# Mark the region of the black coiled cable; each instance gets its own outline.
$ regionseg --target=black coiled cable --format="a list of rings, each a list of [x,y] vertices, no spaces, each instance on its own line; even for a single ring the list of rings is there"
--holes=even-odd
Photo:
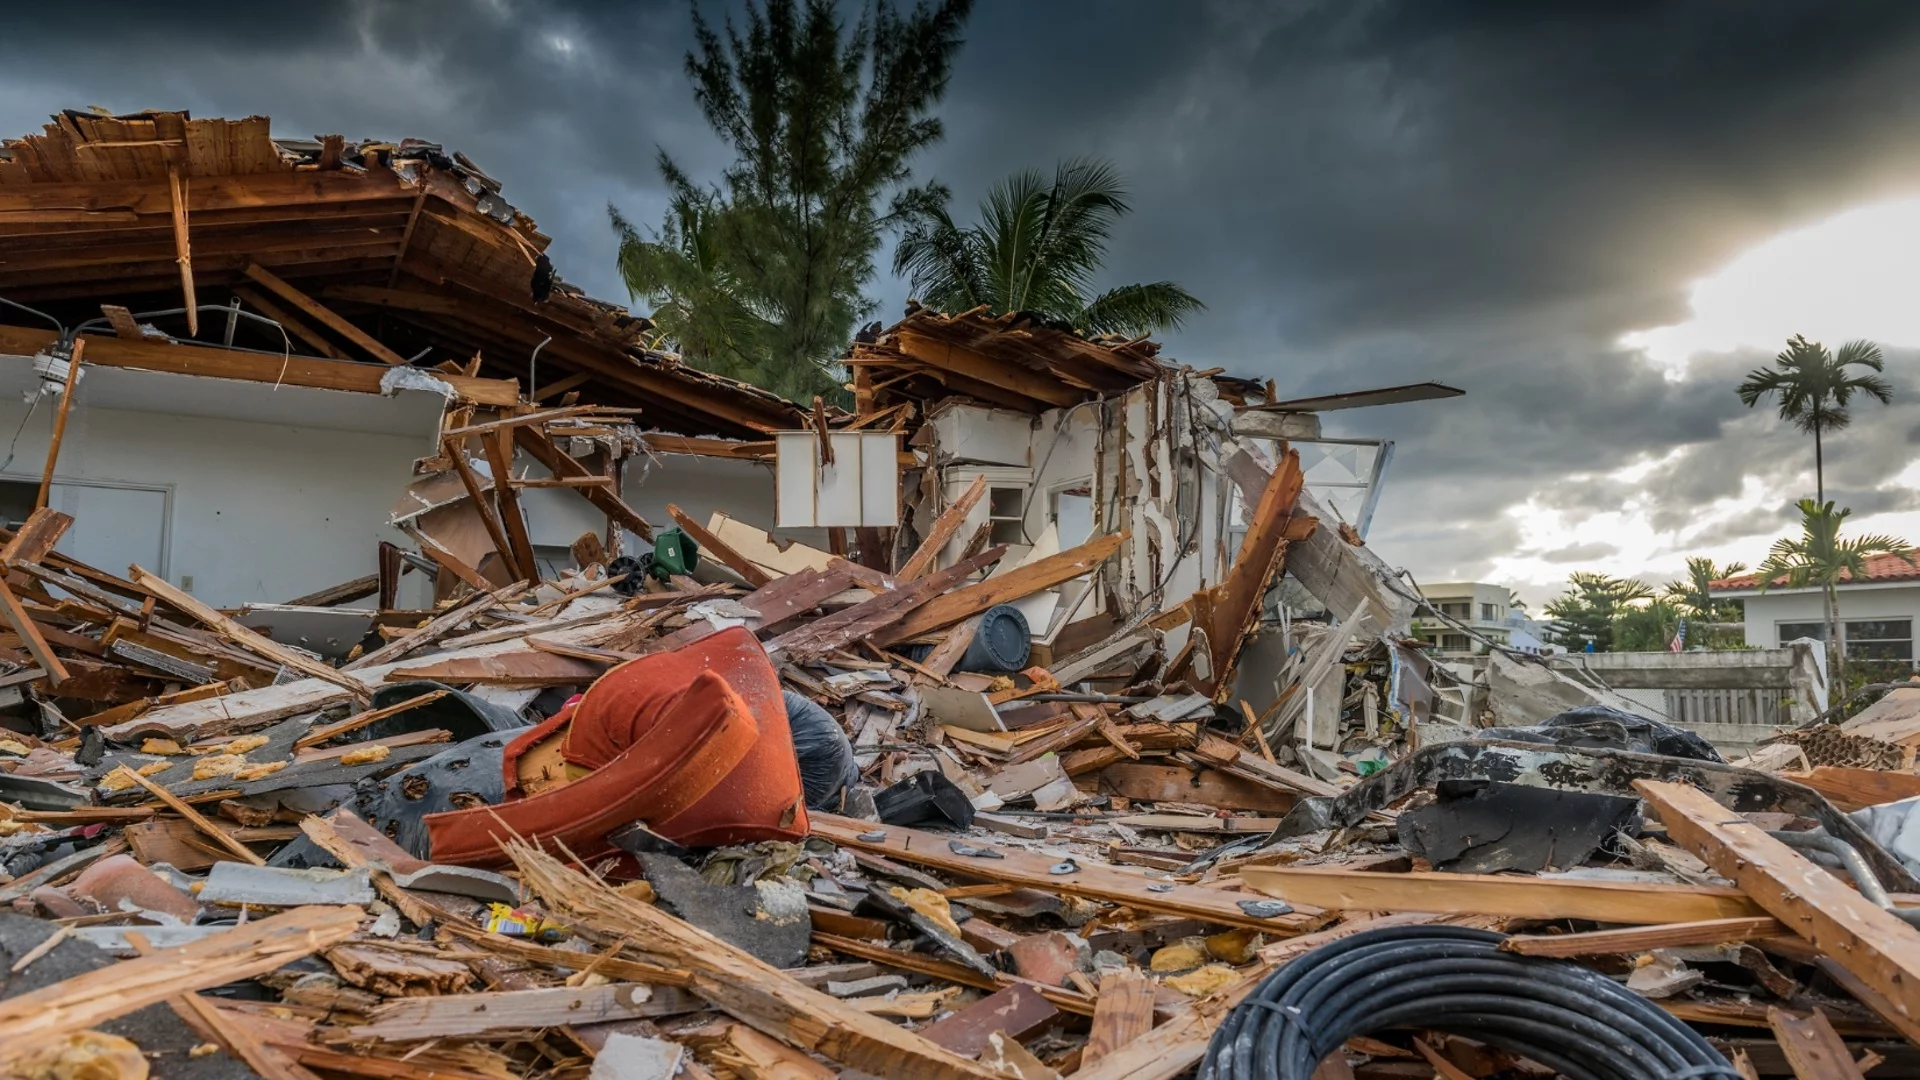
[[[1554,1069],[1569,1080],[1737,1080],[1742,1075],[1691,1028],[1609,978],[1576,963],[1499,952],[1503,934],[1445,926],[1407,926],[1363,932],[1308,952],[1265,980],[1230,1013],[1211,1038],[1199,1080],[1309,1080],[1319,1062],[1352,1038],[1396,1028],[1419,1028],[1464,1035]]]

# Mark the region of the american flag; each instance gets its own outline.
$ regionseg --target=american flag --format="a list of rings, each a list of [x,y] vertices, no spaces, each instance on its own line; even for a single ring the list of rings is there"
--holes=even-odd
[[[1669,646],[1669,651],[1678,653],[1683,651],[1686,637],[1686,620],[1683,616],[1678,622],[1676,633]]]

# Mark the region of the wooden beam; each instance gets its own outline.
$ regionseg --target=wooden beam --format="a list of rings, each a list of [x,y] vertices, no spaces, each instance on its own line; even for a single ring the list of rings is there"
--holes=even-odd
[[[964,346],[955,345],[911,331],[900,331],[895,334],[896,343],[905,355],[926,365],[948,371],[1057,407],[1069,406],[1086,399],[1089,395],[1048,374],[1001,361]]]
[[[443,452],[461,481],[498,554],[507,565],[509,576],[523,580],[531,580],[537,576],[535,568],[520,565],[516,551],[504,527],[493,500],[482,486],[478,477],[467,458],[463,440],[444,438],[442,442]],[[505,486],[495,473],[495,489]]]
[[[268,300],[255,291],[236,285],[232,291],[246,303],[277,323],[294,337],[304,342],[322,356],[336,360],[347,360],[348,356],[323,335],[292,313]]]
[[[884,646],[944,628],[999,604],[1018,599],[1091,572],[1118,549],[1128,535],[1125,531],[1096,538],[1076,547],[1022,566],[937,598],[921,607],[899,623],[882,631],[875,639],[876,644]]]
[[[1081,862],[1077,871],[1065,875],[1051,872],[1059,859],[978,842],[973,847],[1000,852],[1001,858],[967,857],[950,851],[946,836],[895,826],[883,826],[821,812],[809,815],[815,832],[838,845],[940,870],[1044,891],[1128,905],[1139,910],[1185,916],[1224,925],[1248,927],[1282,935],[1309,930],[1324,920],[1315,915],[1296,913],[1266,918],[1247,913],[1238,902],[1252,898],[1202,886],[1175,884],[1166,892],[1151,892],[1147,886],[1157,883],[1143,875],[1088,861]],[[875,833],[885,833],[881,840],[862,839]]]
[[[940,553],[952,539],[987,490],[986,475],[978,476],[964,493],[938,516],[925,538],[900,569],[896,577],[901,582],[911,581],[926,573],[936,562]]]
[[[624,894],[515,839],[506,845],[525,881],[560,915],[574,921],[590,921],[605,932],[630,935],[692,973],[692,990],[722,1010],[767,1035],[858,1070],[894,1080],[995,1080],[997,1073],[801,983],[736,946]]]
[[[167,170],[175,255],[179,270],[184,297],[189,337],[197,337],[198,329],[197,302],[192,270],[187,207],[184,191],[185,185],[177,164],[169,162]]]
[[[266,173],[199,177],[183,197],[189,213],[265,207],[286,207],[291,220],[311,219],[317,207],[388,201],[410,197],[413,190],[390,171],[361,173]],[[38,183],[0,188],[0,213],[66,211],[94,214],[121,211],[165,220],[172,207],[170,184],[164,177],[152,177],[135,180]]]
[[[592,477],[593,473],[557,447],[545,433],[533,428],[520,427],[511,429],[514,441],[552,474],[560,478]],[[622,500],[618,494],[599,487],[580,487],[574,489],[609,518],[649,542],[653,539],[653,530],[650,524]]]
[[[1250,889],[1297,904],[1344,910],[1479,914],[1548,919],[1572,918],[1631,925],[1760,916],[1766,913],[1737,888],[1431,872],[1385,873],[1318,867],[1241,866],[1238,873]]]
[[[1081,1056],[1081,1068],[1085,1069],[1144,1035],[1154,1027],[1155,984],[1136,969],[1109,970],[1101,977],[1090,1034]]]
[[[130,577],[133,583],[144,591],[199,621],[236,646],[312,677],[327,681],[358,695],[366,695],[366,689],[359,681],[318,660],[273,641],[227,616],[161,578],[136,565],[130,568]]]
[[[462,625],[499,604],[507,598],[527,588],[532,583],[524,577],[503,588],[479,595],[478,599],[457,606],[430,619],[427,623],[344,666],[343,670],[357,670],[397,660],[408,653],[452,634]]]
[[[366,914],[357,907],[305,906],[229,929],[176,948],[156,950],[148,955],[99,968],[0,1002],[0,1029],[8,1032],[0,1058],[18,1058],[43,1050],[68,1033],[88,1029],[180,994],[211,988],[269,972],[351,937]]]
[[[0,549],[0,562],[9,565],[20,563],[38,563],[51,551],[74,521],[70,515],[42,506],[34,510],[24,524]]]
[[[49,685],[56,687],[70,677],[68,670],[56,655],[4,577],[0,575],[0,616],[19,636],[30,654],[45,672]]]
[[[249,262],[243,271],[247,276],[294,305],[326,326],[338,332],[375,358],[391,366],[403,366],[407,361],[351,322],[258,264]]]
[[[1797,1080],[1865,1080],[1847,1046],[1823,1012],[1817,1008],[1803,1015],[1770,1006],[1767,1011],[1769,1025]]]
[[[582,386],[594,378],[592,372],[577,372],[539,388],[529,396],[531,401],[539,402]]]
[[[774,577],[720,539],[676,505],[670,503],[667,508],[670,516],[703,550],[740,575],[755,589],[771,583]]]
[[[481,436],[480,440],[485,450],[493,480],[493,492],[498,501],[499,512],[512,553],[511,563],[519,569],[515,576],[531,581],[540,581],[537,558],[512,479],[513,437],[509,429],[495,429]]]
[[[1206,640],[1211,651],[1206,678],[1196,680],[1198,690],[1218,699],[1231,688],[1238,657],[1250,632],[1258,625],[1261,608],[1269,587],[1278,573],[1287,546],[1286,531],[1305,483],[1297,451],[1288,449],[1270,476],[1252,515],[1248,529],[1224,580],[1196,603],[1195,611],[1207,611]]]
[[[335,361],[296,354],[291,356],[157,341],[129,341],[103,336],[78,339],[88,342],[85,364],[97,367],[118,367],[379,395],[384,367],[364,363]],[[473,378],[436,372],[432,376],[450,384],[462,397],[487,406],[510,406],[518,400],[517,384],[512,380]],[[60,336],[55,331],[0,324],[0,354],[28,357],[53,345]]]
[[[396,284],[409,249],[425,202],[429,195],[429,189],[423,184],[409,211],[402,237],[388,276],[387,287],[391,288]]]
[[[1920,774],[1899,771],[1833,766],[1819,766],[1806,773],[1781,773],[1783,777],[1813,788],[1844,811],[1850,812],[1868,806],[1894,802],[1920,795]]]
[[[51,433],[49,447],[35,504],[36,510],[49,505],[50,491],[81,366],[86,343],[85,339],[75,339],[71,344],[65,381]]]
[[[1744,890],[1761,908],[1879,992],[1907,1019],[1920,1019],[1920,937],[1910,925],[1867,900],[1852,887],[1694,787],[1637,779],[1633,786],[1651,803],[1674,839]]]
[[[1554,935],[1513,935],[1500,945],[1500,950],[1528,956],[1567,957],[1644,953],[1655,949],[1718,944],[1785,935],[1789,931],[1771,916],[1728,918]]]
[[[134,782],[242,861],[257,865],[265,865],[265,860],[167,789],[159,785],[127,766],[121,766],[119,771],[123,772]]]

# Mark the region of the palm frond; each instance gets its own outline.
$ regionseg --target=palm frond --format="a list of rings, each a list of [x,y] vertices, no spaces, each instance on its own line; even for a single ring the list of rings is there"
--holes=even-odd
[[[1088,304],[1074,321],[1079,328],[1090,333],[1113,333],[1133,336],[1180,327],[1190,314],[1205,309],[1205,305],[1196,297],[1173,282],[1162,281],[1153,283],[1122,286],[1103,293]]]

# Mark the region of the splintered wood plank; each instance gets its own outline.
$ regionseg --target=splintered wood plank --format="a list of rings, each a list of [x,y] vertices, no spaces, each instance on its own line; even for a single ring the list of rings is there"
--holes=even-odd
[[[53,424],[49,446],[35,503],[36,509],[48,506],[52,484],[86,344],[86,340],[77,338],[72,343],[66,376]]]
[[[869,960],[882,965],[948,982],[996,991],[1020,986],[1036,993],[1057,1009],[1091,1017],[1095,1007],[1087,996],[1072,988],[1044,986],[1003,973],[990,977],[968,966],[925,954],[891,948],[883,940],[854,938],[823,931],[823,924],[830,922],[840,925],[834,918],[838,913],[815,908],[811,913],[815,923],[814,944],[832,951]]]
[[[167,169],[170,199],[170,214],[172,223],[175,251],[183,291],[189,337],[198,336],[198,307],[191,262],[188,211],[184,190],[185,184],[177,164],[169,162]]]
[[[775,579],[763,569],[719,538],[676,505],[668,504],[667,511],[677,524],[700,545],[703,553],[709,554],[740,575],[753,587],[758,588],[769,584]]]
[[[1767,1010],[1769,1025],[1797,1080],[1865,1080],[1846,1045],[1823,1012],[1817,1009],[1805,1014],[1794,1013],[1775,1007]]]
[[[480,518],[497,553],[507,565],[509,575],[522,580],[531,580],[537,577],[536,568],[521,565],[515,548],[504,526],[493,499],[489,497],[467,457],[461,440],[442,439],[443,452],[467,492],[472,505]]]
[[[1789,933],[1778,920],[1770,916],[1717,919],[1555,935],[1513,935],[1501,944],[1501,950],[1529,956],[1564,957],[1643,953],[1655,949],[1749,941]]]
[[[1861,981],[1859,977],[1839,964],[1830,957],[1820,956],[1815,963],[1833,982],[1877,1014],[1911,1043],[1920,1047],[1920,1021],[1901,1015],[1897,1007],[1884,996]]]
[[[142,568],[134,566],[129,568],[132,580],[139,588],[199,621],[235,645],[312,677],[322,679],[359,695],[366,693],[365,687],[357,680],[320,661],[273,641],[241,624]]]
[[[35,661],[45,672],[50,686],[58,686],[70,677],[68,670],[51,647],[4,577],[0,575],[0,615],[19,637]]]
[[[881,591],[871,599],[815,621],[781,636],[767,644],[768,653],[784,652],[803,660],[823,656],[858,640],[867,639],[886,627],[893,625],[975,571],[996,561],[1006,553],[1006,545],[1001,545],[920,580],[891,591]]]
[[[1806,773],[1782,773],[1783,777],[1811,787],[1848,812],[1868,806],[1898,801],[1920,795],[1920,774],[1884,770],[1830,766],[1819,766]]]
[[[446,637],[473,618],[497,606],[506,597],[526,588],[528,579],[522,579],[503,588],[481,595],[473,602],[458,606],[433,618],[425,624],[343,666],[343,670],[358,670],[397,659],[416,649]]]
[[[893,1080],[993,1080],[997,1073],[944,1049],[922,1037],[804,985],[734,945],[622,893],[525,844],[510,840],[508,847],[523,878],[564,919],[589,922],[603,931],[644,941],[645,947],[690,970],[693,991],[717,1007],[766,1035],[856,1069]]]
[[[1302,933],[1325,921],[1316,914],[1297,912],[1268,918],[1249,913],[1239,905],[1259,898],[1199,886],[1169,883],[1089,861],[1081,861],[1073,873],[1051,873],[1059,860],[1011,848],[968,841],[970,847],[998,852],[1001,858],[965,856],[949,849],[950,836],[895,826],[884,826],[824,813],[809,814],[814,832],[842,847],[877,853],[898,860],[987,880],[1126,905],[1137,909],[1186,916],[1224,925],[1241,926],[1282,934]],[[882,832],[885,837],[872,841],[860,837]],[[1148,886],[1171,885],[1166,891],[1154,891]]]
[[[556,478],[565,479],[588,478],[596,475],[560,449],[545,433],[536,428],[521,426],[510,429],[515,443],[524,449]],[[573,489],[614,522],[648,541],[653,539],[653,527],[615,493],[602,487],[578,487]]]
[[[452,692],[446,689],[438,689],[383,708],[363,711],[334,723],[314,728],[295,742],[296,751],[316,746],[340,735],[354,731],[383,719],[437,701]]]
[[[590,683],[605,671],[606,662],[597,663],[552,653],[531,650],[480,657],[450,657],[414,667],[397,668],[386,673],[385,682],[403,682],[423,679],[442,682],[524,687],[560,686]]]
[[[1631,925],[1760,916],[1767,912],[1737,888],[1560,878],[1514,877],[1434,872],[1386,873],[1319,867],[1242,866],[1238,873],[1249,888],[1290,902],[1343,910],[1483,914],[1542,919],[1572,918]]]
[[[348,1029],[351,1039],[413,1040],[454,1036],[474,1036],[491,1032],[587,1024],[691,1012],[704,1007],[701,999],[683,990],[632,983],[614,983],[591,987],[564,987],[394,999],[370,1012],[367,1024]]]
[[[940,597],[924,605],[900,622],[876,635],[875,643],[884,646],[939,630],[999,604],[1019,599],[1091,572],[1118,550],[1128,535],[1125,531],[1099,537],[1079,546],[1019,567]]]
[[[956,624],[932,650],[920,666],[925,671],[944,680],[969,649],[983,622],[983,616],[977,615]]]
[[[1920,1019],[1920,935],[1909,925],[1864,898],[1849,885],[1769,835],[1764,830],[1688,785],[1638,780],[1633,785],[1653,805],[1672,836],[1721,875],[1735,882],[1764,910],[1816,948],[1830,956],[1887,999],[1905,1019]]]
[[[902,582],[914,580],[926,573],[934,564],[940,553],[963,525],[967,517],[983,496],[987,487],[985,474],[976,477],[965,493],[938,516],[926,537],[901,568],[896,576]]]
[[[132,769],[122,766],[118,770],[216,842],[242,860],[255,865],[265,865],[264,859],[168,790]]]
[[[188,944],[100,968],[0,1002],[0,1029],[8,1033],[0,1049],[0,1059],[31,1054],[52,1045],[67,1033],[87,1029],[180,994],[211,988],[269,972],[350,937],[366,914],[357,907],[306,906],[235,927]]]
[[[1081,1068],[1086,1068],[1134,1041],[1152,1029],[1155,994],[1154,985],[1142,972],[1133,969],[1107,971],[1101,978],[1090,1034],[1082,1055]]]
[[[1260,608],[1270,583],[1278,571],[1287,546],[1286,529],[1305,483],[1297,451],[1287,450],[1267,481],[1236,556],[1222,584],[1210,590],[1211,603],[1206,638],[1212,651],[1207,677],[1199,681],[1201,691],[1212,696],[1217,688],[1230,685],[1240,651],[1250,630],[1257,624]]]
[[[373,357],[391,366],[404,366],[406,360],[351,322],[271,272],[251,261],[245,268],[245,275],[252,279],[351,341]]]
[[[511,429],[503,428],[492,431],[481,437],[493,479],[493,491],[498,500],[500,517],[511,547],[511,561],[518,569],[518,577],[538,581],[537,560],[530,536],[512,479],[513,442]]]
[[[0,551],[0,561],[10,565],[23,562],[38,563],[51,551],[74,521],[70,515],[42,506],[35,509],[26,521]]]

